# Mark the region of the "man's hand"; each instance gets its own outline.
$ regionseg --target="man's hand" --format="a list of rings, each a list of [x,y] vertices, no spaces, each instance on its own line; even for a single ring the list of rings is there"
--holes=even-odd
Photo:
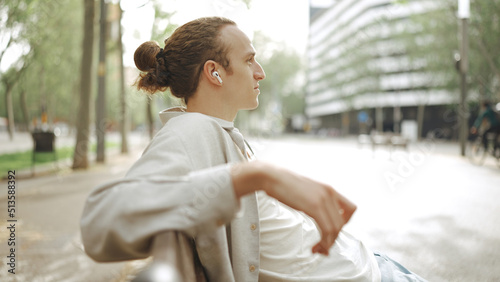
[[[331,246],[333,245],[341,229],[349,220],[356,209],[355,205],[328,185],[313,180],[284,169],[267,164],[258,162],[252,162],[239,164],[233,167],[232,174],[236,194],[238,198],[249,192],[262,189],[270,196],[295,209],[304,212],[315,220],[321,232],[321,240],[311,249],[315,253],[321,253],[327,255]]]

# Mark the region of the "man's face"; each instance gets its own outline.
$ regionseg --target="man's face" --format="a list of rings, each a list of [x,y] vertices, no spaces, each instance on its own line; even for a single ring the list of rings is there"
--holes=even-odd
[[[258,105],[258,96],[260,93],[258,82],[265,78],[265,73],[261,66],[255,59],[255,50],[247,36],[239,29],[233,25],[227,25],[221,29],[221,40],[228,48],[228,57],[230,66],[228,70],[222,70],[221,76],[223,81],[225,100],[238,110],[243,109],[255,109]]]

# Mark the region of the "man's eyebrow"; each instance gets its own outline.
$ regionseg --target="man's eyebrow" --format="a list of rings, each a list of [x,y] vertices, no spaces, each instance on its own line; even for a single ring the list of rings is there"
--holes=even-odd
[[[254,51],[250,51],[244,56],[247,57],[252,57],[256,56],[256,52]]]

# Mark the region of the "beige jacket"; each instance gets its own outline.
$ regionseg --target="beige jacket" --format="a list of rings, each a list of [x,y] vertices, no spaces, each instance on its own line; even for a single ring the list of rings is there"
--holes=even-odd
[[[95,189],[89,196],[86,202],[81,221],[82,240],[88,255],[98,261],[116,261],[149,257],[152,238],[157,234],[170,230],[180,230],[194,238],[198,254],[210,281],[258,281],[259,265],[259,222],[257,201],[254,193],[244,197],[238,202],[234,193],[229,171],[231,163],[245,161],[245,149],[243,138],[231,122],[197,113],[184,113],[177,108],[161,112],[160,116],[164,125],[148,146],[141,157],[131,168],[123,179],[105,184]]]

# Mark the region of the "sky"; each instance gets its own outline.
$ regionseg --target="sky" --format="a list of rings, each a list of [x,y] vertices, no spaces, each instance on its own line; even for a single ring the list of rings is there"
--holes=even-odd
[[[307,46],[309,15],[309,3],[315,6],[326,6],[337,0],[251,0],[250,9],[240,0],[162,0],[165,9],[171,12],[176,11],[172,20],[175,24],[180,25],[196,18],[206,16],[223,16],[232,19],[252,39],[254,31],[261,31],[276,42],[283,43],[294,49],[300,54],[304,54]],[[123,23],[124,61],[125,66],[134,66],[133,53],[138,46],[144,42],[149,40],[151,35],[151,29],[154,18],[154,13],[150,0],[120,0],[121,6],[124,11],[122,25]],[[0,67],[0,72],[9,68],[25,50],[21,48],[10,48],[4,57],[9,59],[2,60]],[[0,36],[0,48],[5,42],[5,38]],[[118,0],[107,0],[117,4]]]
[[[162,2],[166,11],[176,11],[172,21],[176,24],[180,25],[196,18],[206,16],[222,16],[232,19],[251,39],[254,31],[261,31],[277,42],[282,42],[295,50],[300,54],[304,54],[307,44],[309,17],[309,2],[312,1],[314,5],[326,5],[333,0],[251,0],[250,9],[240,0],[166,0]],[[122,8],[125,12],[123,17],[124,35],[123,39],[125,48],[124,60],[125,66],[133,66],[133,53],[140,44],[150,39],[152,22],[154,14],[150,3],[139,8],[137,7],[149,1],[145,0],[122,0]]]

